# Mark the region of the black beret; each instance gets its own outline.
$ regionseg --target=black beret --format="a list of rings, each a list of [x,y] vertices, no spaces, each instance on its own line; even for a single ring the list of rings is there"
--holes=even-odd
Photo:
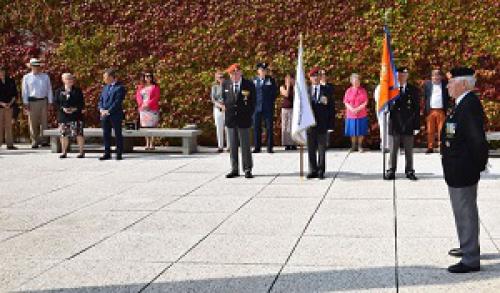
[[[397,70],[398,72],[407,73],[408,73],[408,68],[404,66],[400,67],[398,67]]]
[[[456,67],[451,70],[450,71],[451,78],[463,76],[472,76],[476,73],[475,72],[473,69],[465,67]]]
[[[264,69],[264,70],[268,68],[268,64],[264,62],[260,62],[262,63],[258,63],[256,66],[257,69],[262,68],[260,69]]]

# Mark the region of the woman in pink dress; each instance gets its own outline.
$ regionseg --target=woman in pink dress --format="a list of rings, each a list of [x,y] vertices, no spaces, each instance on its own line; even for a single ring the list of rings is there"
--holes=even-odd
[[[359,74],[353,73],[350,78],[351,86],[347,90],[344,97],[344,103],[346,107],[345,135],[351,137],[352,146],[351,151],[359,150],[359,152],[363,152],[363,142],[364,136],[366,136],[368,132],[368,125],[367,108],[368,98],[366,90],[361,87]],[[356,148],[356,143],[358,143],[358,148]]]
[[[138,108],[140,116],[140,122],[141,128],[154,128],[158,126],[159,122],[159,111],[160,89],[155,80],[153,74],[149,72],[145,72],[142,76],[141,83],[137,88],[136,95],[136,100],[138,104]],[[146,143],[145,150],[155,150],[154,137],[146,137]]]

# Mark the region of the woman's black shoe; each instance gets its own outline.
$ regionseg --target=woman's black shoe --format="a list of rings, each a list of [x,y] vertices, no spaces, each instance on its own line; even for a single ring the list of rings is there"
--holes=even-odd
[[[76,157],[80,159],[82,158],[85,158],[85,154],[83,153],[80,154]]]
[[[67,158],[67,154],[62,154],[58,157],[61,159],[63,159]]]

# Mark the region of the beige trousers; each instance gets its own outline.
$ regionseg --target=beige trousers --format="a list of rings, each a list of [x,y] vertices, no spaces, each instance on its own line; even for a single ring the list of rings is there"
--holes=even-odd
[[[47,143],[47,139],[45,137],[42,141],[41,135],[43,130],[48,128],[47,108],[47,104],[48,104],[47,100],[41,100],[37,101],[32,101],[28,103],[30,108],[28,117],[30,129],[30,134],[32,145],[37,145],[43,143]]]
[[[0,107],[0,147],[3,143],[5,138],[5,141],[6,145],[10,147],[13,146],[12,125],[12,120],[13,112],[12,108],[6,108]]]

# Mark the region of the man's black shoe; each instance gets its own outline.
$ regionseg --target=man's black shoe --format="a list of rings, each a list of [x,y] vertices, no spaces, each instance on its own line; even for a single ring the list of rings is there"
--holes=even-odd
[[[227,178],[234,178],[239,176],[240,175],[236,172],[231,172],[227,174],[226,177]]]
[[[51,145],[48,143],[42,143],[41,146],[44,147],[48,147]]]
[[[463,251],[459,248],[453,248],[447,253],[451,256],[456,257],[462,257],[463,255]]]
[[[414,181],[418,180],[418,179],[415,175],[414,171],[409,171],[411,172],[406,172],[406,177],[411,180]]]
[[[7,146],[7,150],[17,150],[18,148],[14,146]]]
[[[325,176],[323,172],[321,172],[318,174],[318,178],[321,180],[325,179]]]
[[[453,273],[464,273],[475,272],[480,271],[480,266],[474,267],[469,266],[464,264],[461,262],[457,263],[448,267],[448,272]]]
[[[106,160],[110,160],[111,159],[111,155],[104,155],[100,157],[99,160],[103,161]]]
[[[254,153],[259,153],[262,151],[259,149],[255,149],[251,152]]]
[[[116,160],[123,160],[123,158],[121,154],[117,154],[116,156]]]
[[[316,173],[310,173],[305,177],[308,179],[318,178],[318,174]]]
[[[33,149],[38,149],[39,148],[38,144],[35,144],[30,147]]]
[[[387,180],[394,180],[395,178],[395,171],[391,170],[387,170],[385,176],[384,174],[384,179]]]
[[[434,152],[435,151],[431,148],[430,148],[428,149],[427,150],[425,153],[427,154],[430,154]]]
[[[267,153],[273,153],[275,152],[271,149],[269,149],[268,148]]]
[[[252,171],[246,171],[245,174],[245,178],[250,179],[254,177],[251,172]]]

